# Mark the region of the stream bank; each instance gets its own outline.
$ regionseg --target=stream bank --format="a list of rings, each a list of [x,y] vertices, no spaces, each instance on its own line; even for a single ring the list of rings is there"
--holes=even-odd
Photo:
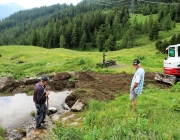
[[[75,111],[81,111],[87,104],[89,100],[93,100],[106,101],[111,100],[115,98],[117,94],[125,94],[129,93],[129,88],[133,75],[124,73],[122,74],[100,74],[92,72],[74,72],[70,73],[58,73],[52,76],[48,76],[50,77],[50,81],[48,86],[47,87],[48,90],[54,91],[58,91],[68,89],[75,91],[65,99],[65,103],[71,108],[75,108],[73,106],[77,103],[81,108],[82,109],[78,110],[78,106]],[[29,91],[32,91],[34,86],[38,81],[39,83],[40,78],[34,77],[26,77],[26,78],[19,81],[15,81],[11,78],[3,78],[3,81],[0,77],[0,90],[1,92],[22,93]],[[145,88],[148,88],[148,86],[152,86],[162,88],[169,88],[169,85],[158,83],[154,81],[154,73],[146,73],[145,82]],[[57,114],[52,115],[55,117],[50,116],[50,121],[54,117],[57,121],[61,115],[65,114],[70,111],[61,112],[65,110],[58,110]],[[34,135],[32,132],[30,133],[29,129],[23,128],[26,132],[27,130],[26,135],[27,136],[32,133]],[[34,120],[32,119],[32,120],[26,124],[33,127],[34,128],[35,127],[29,124],[34,124]],[[50,122],[52,123],[45,124],[50,126],[50,128],[53,127],[53,121]],[[32,129],[33,133],[35,131]]]

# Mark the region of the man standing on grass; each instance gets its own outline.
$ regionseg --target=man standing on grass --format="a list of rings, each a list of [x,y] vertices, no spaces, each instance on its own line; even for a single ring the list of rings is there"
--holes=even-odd
[[[45,87],[46,87],[48,81],[48,77],[44,76],[41,79],[40,83],[37,83],[34,88],[34,92],[33,99],[35,103],[36,111],[36,128],[39,129],[45,129],[45,127],[41,126],[41,123],[45,123],[45,121],[44,121],[46,116],[47,108],[45,103],[48,98],[49,93],[50,92],[46,91]]]
[[[130,94],[130,98],[132,101],[132,106],[134,110],[136,107],[136,99],[137,95],[142,93],[144,82],[144,80],[145,72],[143,68],[141,68],[140,63],[141,62],[137,59],[136,58],[133,62],[134,69],[136,70],[136,71],[133,77],[131,84]]]

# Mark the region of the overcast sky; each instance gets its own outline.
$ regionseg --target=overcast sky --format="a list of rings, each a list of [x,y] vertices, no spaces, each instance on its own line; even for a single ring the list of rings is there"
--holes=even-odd
[[[27,9],[36,7],[45,6],[45,5],[47,6],[59,3],[61,4],[65,3],[69,4],[71,3],[76,4],[81,1],[83,0],[0,0],[0,4],[4,4],[11,3],[11,2],[16,3],[22,6]]]

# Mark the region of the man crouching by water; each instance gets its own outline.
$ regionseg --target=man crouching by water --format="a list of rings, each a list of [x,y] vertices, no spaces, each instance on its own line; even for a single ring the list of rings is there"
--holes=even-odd
[[[46,91],[45,87],[46,87],[48,81],[48,77],[44,76],[41,79],[41,81],[35,85],[34,90],[33,101],[34,99],[36,110],[36,119],[35,117],[36,123],[36,128],[39,129],[46,129],[45,127],[41,126],[41,123],[45,123],[45,119],[47,110],[47,107],[45,103],[48,98],[49,93],[50,92]]]
[[[145,72],[143,68],[141,68],[140,63],[141,62],[137,59],[136,58],[133,62],[133,66],[136,71],[133,77],[130,90],[130,98],[132,101],[132,105],[133,111],[136,107],[136,99],[137,95],[141,94],[143,89],[144,81]]]

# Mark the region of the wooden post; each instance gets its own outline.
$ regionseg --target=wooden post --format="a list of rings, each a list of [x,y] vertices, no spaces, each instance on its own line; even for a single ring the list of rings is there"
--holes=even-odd
[[[103,65],[105,62],[105,56],[106,56],[104,51],[103,54]]]

